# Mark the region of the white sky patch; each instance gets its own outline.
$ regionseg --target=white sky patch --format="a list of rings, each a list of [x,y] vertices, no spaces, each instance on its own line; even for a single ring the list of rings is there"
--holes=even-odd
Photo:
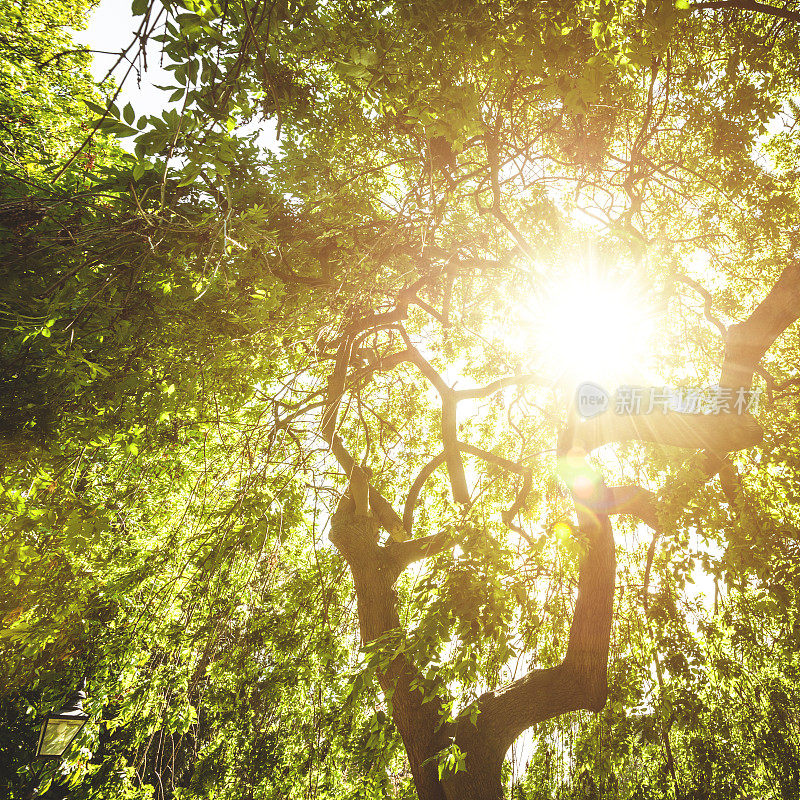
[[[73,31],[73,37],[76,42],[93,49],[91,72],[97,82],[103,79],[125,49],[131,44],[141,19],[133,16],[129,0],[101,0],[89,15],[87,29]],[[138,115],[160,115],[165,109],[177,106],[168,102],[169,93],[156,87],[175,84],[172,75],[162,67],[159,43],[150,41],[147,47],[147,70],[138,73],[133,69],[123,85],[116,104],[122,109],[129,101]],[[113,74],[118,82],[130,63],[123,60]],[[138,44],[128,52],[132,57],[138,51]]]
[[[167,109],[180,109],[181,100],[170,102],[169,98],[176,87],[173,73],[165,69],[167,62],[162,58],[160,43],[148,40],[144,59],[138,59],[139,44],[135,43],[116,67],[115,63],[131,44],[143,18],[132,15],[130,0],[101,0],[89,14],[87,29],[71,31],[74,41],[93,50],[91,72],[96,82],[102,81],[113,67],[112,79],[122,86],[116,102],[120,110],[130,103],[137,117],[146,116],[160,117]],[[276,151],[277,145],[275,121],[254,119],[237,131],[241,135],[258,132],[257,143],[262,149]],[[124,139],[119,142],[125,150],[133,151],[133,139]],[[135,66],[123,81],[130,62],[132,58]],[[109,86],[103,87],[108,94]],[[173,87],[164,89],[158,87]]]

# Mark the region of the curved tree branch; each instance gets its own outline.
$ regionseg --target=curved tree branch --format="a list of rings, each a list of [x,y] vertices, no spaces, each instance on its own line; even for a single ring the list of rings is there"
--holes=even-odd
[[[458,543],[458,539],[451,530],[447,529],[432,535],[409,540],[404,542],[391,542],[386,548],[398,576],[409,565],[423,559],[435,556]]]
[[[793,261],[784,270],[765,298],[744,322],[729,327],[720,381],[720,385],[736,389],[740,387],[749,388],[760,360],[782,332],[800,317],[800,262]]]
[[[576,603],[565,657],[559,665],[550,669],[536,670],[498,690],[485,693],[463,713],[457,724],[455,738],[461,749],[467,753],[467,772],[470,768],[470,754],[478,755],[477,762],[501,763],[507,749],[522,732],[534,724],[570,711],[580,709],[600,711],[607,699],[607,665],[612,617],[616,564],[612,528],[606,511],[608,500],[605,487],[600,480],[590,498],[577,493],[578,482],[571,488],[577,511],[580,530],[590,544],[580,566]],[[468,782],[458,772],[446,785],[447,798],[470,797]],[[469,721],[469,710],[479,710],[475,725]]]
[[[410,533],[413,529],[413,525],[414,509],[420,493],[428,479],[445,461],[445,453],[442,452],[429,461],[422,469],[414,481],[410,489],[404,506],[403,517],[403,524],[406,530]]]
[[[536,382],[540,380],[539,376],[531,374],[516,376],[510,376],[499,379],[483,387],[478,387],[471,389],[455,390],[457,401],[486,398],[499,391],[510,386],[519,386],[528,385]]]
[[[704,316],[710,322],[719,330],[724,339],[727,335],[727,330],[718,318],[713,313],[713,298],[710,292],[698,282],[693,279],[683,275],[677,275],[677,279],[691,288],[703,297],[704,305]]]

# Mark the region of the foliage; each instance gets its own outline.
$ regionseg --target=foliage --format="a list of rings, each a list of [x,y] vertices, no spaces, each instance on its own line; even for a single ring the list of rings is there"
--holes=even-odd
[[[140,119],[116,103],[116,89],[90,85],[87,54],[72,49],[64,28],[86,13],[74,0],[21,4],[7,0],[0,10],[3,145],[0,211],[2,259],[0,590],[3,729],[16,744],[2,750],[1,791],[18,794],[36,777],[28,760],[37,714],[56,706],[83,673],[89,677],[92,722],[51,778],[79,798],[413,797],[416,786],[383,676],[403,657],[444,732],[480,720],[482,693],[565,657],[580,567],[590,545],[572,520],[573,501],[558,479],[556,445],[570,425],[571,384],[535,327],[552,287],[591,268],[604,280],[633,285],[659,328],[641,372],[621,379],[687,386],[716,383],[726,341],[717,329],[747,318],[794,257],[797,212],[797,16],[683,3],[332,2],[134,2],[141,41],[157,39],[175,81],[164,114]],[[798,564],[795,325],[769,349],[761,372],[763,442],[729,456],[730,471],[708,477],[688,451],[663,442],[616,441],[594,451],[593,462],[609,485],[638,484],[659,496],[659,539],[629,512],[615,517],[618,569],[607,705],[596,715],[578,711],[538,724],[517,743],[503,778],[513,797],[791,797],[798,794]],[[355,603],[358,578],[327,540],[332,518],[359,468],[403,520],[380,531],[381,545],[431,536],[442,546],[405,569],[396,584],[400,628],[366,642]],[[432,757],[439,782],[471,771],[470,754],[451,736]],[[451,391],[465,393],[447,425]],[[346,468],[334,440],[356,464]]]

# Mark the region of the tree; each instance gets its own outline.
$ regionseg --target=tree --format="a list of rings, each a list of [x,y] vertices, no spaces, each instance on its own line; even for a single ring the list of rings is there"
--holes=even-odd
[[[507,790],[504,756],[523,730],[580,709],[601,713],[609,694],[608,653],[616,629],[636,627],[619,662],[636,663],[636,681],[612,670],[617,716],[626,699],[647,707],[633,728],[652,733],[665,749],[665,769],[653,783],[663,796],[689,785],[674,752],[668,698],[699,693],[686,654],[696,645],[688,622],[673,600],[699,564],[729,593],[725,612],[732,621],[761,589],[793,620],[798,585],[792,499],[774,472],[793,471],[793,326],[800,315],[796,254],[797,11],[760,4],[137,3],[141,38],[160,35],[181,108],[139,122],[110,104],[95,128],[133,137],[138,162],[124,162],[91,182],[97,216],[79,223],[52,258],[44,219],[25,242],[11,241],[30,290],[8,303],[20,331],[16,361],[50,386],[58,378],[46,448],[26,438],[37,419],[22,421],[25,446],[5,467],[12,535],[4,548],[16,585],[3,596],[19,620],[9,629],[8,668],[16,687],[67,652],[95,673],[97,704],[115,705],[108,746],[132,774],[163,792],[299,792],[300,781],[355,745],[372,765],[358,764],[361,778],[325,773],[321,790],[383,797],[406,779],[396,746],[401,739],[416,795],[422,800],[497,800]],[[615,376],[622,384],[639,382],[652,369],[662,383],[689,388],[716,383],[716,413],[619,413],[612,408],[580,420],[572,403],[578,380],[609,380],[604,349],[577,342],[592,354],[588,374],[563,345],[620,283],[665,337]],[[347,661],[347,585],[321,535],[328,537],[349,570],[364,658],[351,682],[339,666]],[[276,722],[253,728],[239,713],[252,668],[252,682],[292,678],[258,708],[278,708]],[[328,732],[289,787],[274,774],[312,730]],[[784,710],[795,656],[790,627],[774,632],[785,643],[774,701]],[[82,765],[73,780],[114,792],[110,768]],[[767,395],[758,419],[735,400],[749,396],[755,378]],[[623,792],[616,768],[599,764],[589,792],[608,784]],[[279,141],[279,152],[264,151],[253,124],[267,119]],[[708,763],[694,705],[694,735],[677,745]],[[652,532],[647,546],[615,553],[615,538]],[[708,622],[707,639],[725,649],[730,623]],[[661,721],[645,698],[654,658]],[[346,726],[332,722],[346,711],[368,741],[349,742]],[[32,341],[24,322],[32,306],[48,321]],[[772,793],[797,784],[790,768],[776,767]],[[119,661],[131,697],[110,697]],[[613,751],[621,764],[629,738],[619,724]],[[234,730],[249,745],[241,756],[221,732]],[[301,660],[289,658],[298,627],[306,636]],[[553,308],[563,314],[557,337],[543,324]],[[79,600],[61,617],[52,610],[72,591]],[[698,554],[691,536],[710,536],[716,545]],[[307,726],[287,737],[285,716]],[[166,741],[174,758],[164,790]],[[301,701],[303,686],[328,695]],[[54,553],[63,583],[51,585]]]

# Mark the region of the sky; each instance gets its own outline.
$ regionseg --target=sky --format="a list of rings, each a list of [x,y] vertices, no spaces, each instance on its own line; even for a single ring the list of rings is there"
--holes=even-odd
[[[131,43],[134,31],[138,25],[131,12],[130,0],[101,0],[89,17],[87,30],[73,32],[74,39],[78,42],[100,52],[93,53],[92,73],[96,80],[102,80],[123,49]],[[140,74],[139,79],[133,70],[123,85],[117,104],[120,109],[130,102],[137,115],[159,115],[170,105],[167,101],[170,94],[155,87],[160,85],[167,86],[174,84],[171,74],[161,68],[157,43],[151,43],[148,48],[147,71]],[[117,69],[118,81],[124,73],[125,65]]]
[[[135,18],[132,13],[130,0],[99,0],[88,20],[88,27],[84,30],[72,30],[74,41],[93,49],[92,73],[96,81],[101,81],[117,60],[121,52],[130,45],[141,18]],[[124,83],[115,103],[120,110],[129,102],[138,116],[160,116],[165,109],[177,107],[178,102],[170,103],[168,99],[173,90],[161,90],[159,86],[176,86],[171,73],[162,68],[158,42],[149,42],[147,49],[147,69],[138,73],[133,69]],[[278,151],[274,122],[256,119],[239,129],[239,135],[258,131],[257,143],[266,150]],[[114,74],[118,82],[123,79],[128,63],[122,63],[116,69]],[[132,140],[124,139],[119,142],[124,149],[132,150]],[[139,48],[132,48],[133,53]]]

